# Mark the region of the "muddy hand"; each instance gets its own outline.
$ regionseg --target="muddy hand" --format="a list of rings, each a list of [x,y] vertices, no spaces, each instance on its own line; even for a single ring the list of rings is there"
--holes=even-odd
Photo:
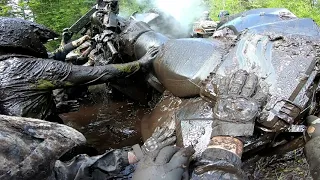
[[[168,129],[167,127],[163,128],[157,127],[156,129],[150,138],[146,140],[144,144],[141,147],[138,145],[133,146],[133,149],[136,156],[138,160],[142,159],[143,157],[147,155],[154,158],[157,156],[161,149],[167,146],[173,145],[175,143],[176,139],[176,138],[174,135],[174,130],[172,129]]]
[[[210,84],[212,86],[205,86],[208,87],[212,87],[213,89],[204,90],[204,92],[214,92],[208,94],[202,94],[202,97],[214,105],[213,111],[213,115],[215,119],[212,124],[212,136],[219,136],[223,135],[234,136],[249,136],[253,134],[254,128],[254,124],[255,120],[265,103],[267,98],[267,94],[263,92],[259,84],[258,78],[255,74],[249,73],[244,70],[240,70],[229,76],[223,76],[217,75]],[[229,128],[234,127],[236,128]]]
[[[185,148],[181,148],[174,146],[166,146],[160,150],[156,157],[148,153],[138,164],[138,166],[133,176],[133,180],[138,180],[142,179],[149,180],[159,180],[157,179],[175,180],[182,179],[184,173],[188,166],[189,161],[191,156],[193,155],[195,151],[192,147]]]
[[[265,104],[267,96],[266,94],[262,92],[258,85],[258,77],[255,75],[242,70],[240,70],[233,74],[231,78],[227,77],[219,82],[222,82],[218,86],[218,101],[214,109],[214,113],[220,119],[230,121],[230,120],[239,121],[239,120],[244,121],[249,121],[256,118],[259,109]]]
[[[68,43],[69,43],[73,35],[73,33],[69,31],[69,28],[64,28],[66,29],[63,29],[62,37],[61,46],[63,46]]]
[[[66,55],[70,53],[73,50],[77,48],[81,45],[86,41],[90,39],[90,36],[86,35],[81,37],[80,38],[69,43],[64,46],[63,45],[63,49],[62,47],[63,51]]]
[[[149,71],[151,69],[153,61],[157,58],[159,52],[159,48],[157,47],[151,47],[147,52],[139,61],[140,65],[141,65],[144,71]]]
[[[61,102],[56,105],[58,113],[59,114],[61,114],[71,112],[79,111],[80,105],[78,101],[76,100],[72,100],[68,101],[65,101]]]
[[[82,37],[65,45],[60,46],[54,53],[52,58],[56,60],[64,61],[65,60],[67,55],[72,51],[77,48],[86,41],[90,39],[90,36],[86,35]]]

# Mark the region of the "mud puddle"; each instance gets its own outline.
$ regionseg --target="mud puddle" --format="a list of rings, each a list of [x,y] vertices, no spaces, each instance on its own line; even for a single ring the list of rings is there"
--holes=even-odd
[[[95,148],[101,153],[105,152],[105,150],[112,148],[121,148],[127,146],[131,146],[138,143],[142,143],[141,132],[141,120],[143,116],[149,112],[148,108],[138,105],[132,102],[126,102],[114,101],[116,102],[103,103],[91,105],[83,105],[80,109],[80,111],[61,115],[61,118],[64,120],[65,124],[74,128],[83,133],[87,140],[87,144]]]

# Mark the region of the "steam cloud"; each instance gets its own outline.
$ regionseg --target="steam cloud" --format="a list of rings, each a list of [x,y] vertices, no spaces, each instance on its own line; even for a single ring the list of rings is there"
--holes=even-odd
[[[197,19],[201,16],[204,11],[208,10],[208,8],[203,4],[202,0],[152,0],[151,2],[154,7],[158,9],[167,14],[172,16],[179,21],[182,26],[183,27],[187,29],[193,23],[195,19]],[[135,0],[140,4],[141,4],[146,2],[143,0]]]

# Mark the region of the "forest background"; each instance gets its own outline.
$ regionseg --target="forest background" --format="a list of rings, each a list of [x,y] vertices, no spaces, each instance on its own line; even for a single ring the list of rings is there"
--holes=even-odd
[[[0,16],[15,17],[19,17],[24,19],[33,21],[46,26],[58,33],[61,33],[64,28],[69,27],[79,18],[89,10],[96,2],[96,0],[0,0]],[[292,12],[299,17],[305,17],[312,18],[320,26],[320,3],[316,0],[241,0],[195,0],[200,2],[201,6],[205,6],[210,13],[210,16],[217,21],[217,16],[221,10],[228,10],[232,14],[238,13],[249,9],[258,8],[267,8],[281,7],[289,9]],[[119,0],[120,4],[121,13],[128,15],[136,11],[143,12],[153,8],[155,0]],[[50,50],[57,46],[57,42],[49,44],[49,50]]]

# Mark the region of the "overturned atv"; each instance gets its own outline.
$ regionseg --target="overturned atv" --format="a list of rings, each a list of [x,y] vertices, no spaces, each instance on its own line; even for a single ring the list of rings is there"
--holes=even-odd
[[[113,12],[112,9],[108,9],[109,6],[102,7],[98,6],[95,6],[90,10],[68,29],[66,34],[75,34],[79,33],[83,35],[88,35],[93,37],[90,41],[86,42],[67,56],[67,61],[71,61],[79,65],[104,65],[114,63],[123,63],[133,61],[135,60],[145,53],[146,47],[142,47],[142,50],[136,53],[128,47],[136,40],[136,36],[141,34],[130,33],[131,29],[126,29],[132,22],[136,22],[134,26],[138,27],[131,26],[131,28],[136,28],[139,32],[137,33],[146,33],[151,35],[154,39],[148,39],[147,47],[156,46],[160,46],[163,42],[158,40],[162,39],[165,41],[170,38],[185,38],[189,36],[189,33],[185,31],[176,19],[169,15],[157,10],[151,10],[145,13],[134,13],[127,19],[118,16],[118,11]],[[112,89],[121,93],[136,101],[145,104],[153,98],[154,90],[145,82],[147,81],[154,86],[158,91],[163,92],[163,88],[154,76],[150,73],[146,78],[145,74],[138,73],[133,76],[125,79],[119,79],[115,82],[110,84]],[[151,34],[147,31],[155,31],[160,33]],[[141,37],[139,41],[145,41]],[[141,81],[141,79],[146,80],[146,81]],[[134,47],[138,49],[139,47]]]
[[[319,42],[320,38],[318,26],[310,19],[303,19],[297,18],[285,9],[259,9],[245,12],[244,15],[234,19],[218,29],[230,31],[233,36],[226,35],[212,40],[202,39],[190,39],[168,40],[164,42],[164,37],[158,38],[163,44],[162,53],[154,63],[154,73],[158,80],[171,94],[164,97],[150,115],[145,118],[142,124],[143,128],[151,131],[143,134],[145,140],[156,127],[165,125],[177,129],[179,145],[183,146],[194,145],[199,156],[205,149],[213,136],[225,136],[242,137],[245,147],[240,148],[245,158],[253,154],[260,153],[265,150],[271,153],[275,150],[285,152],[304,145],[302,136],[305,129],[305,120],[306,116],[318,113],[318,102],[317,104],[319,77],[318,70]],[[258,113],[246,112],[250,104],[243,102],[237,112],[250,121],[233,120],[225,114],[229,107],[227,103],[220,102],[219,95],[226,92],[221,90],[221,84],[220,80],[230,76],[239,70],[245,70],[258,76],[259,88],[264,94],[268,94],[267,99],[258,107]],[[156,33],[152,31],[142,34],[131,47],[140,47],[133,52],[139,53],[150,46],[147,40],[152,37],[153,41]],[[248,78],[243,75],[239,75],[241,80]],[[297,145],[292,147],[290,143]],[[256,92],[257,88],[251,91]],[[235,84],[230,84],[231,88]]]
[[[305,118],[309,115],[316,115],[318,111],[318,86],[319,82],[318,71],[319,42],[320,38],[318,26],[310,19],[299,19],[286,9],[254,9],[229,18],[229,20],[220,24],[215,39],[171,39],[164,35],[153,30],[147,23],[133,20],[126,21],[120,32],[116,34],[119,56],[140,59],[150,47],[158,46],[162,48],[161,53],[154,63],[154,72],[148,76],[146,81],[138,80],[139,84],[131,83],[130,87],[125,83],[121,86],[117,83],[118,88],[122,92],[130,90],[129,95],[133,96],[129,87],[139,88],[143,85],[150,85],[161,92],[166,89],[171,93],[161,100],[151,114],[147,116],[142,124],[144,130],[143,134],[144,139],[148,138],[156,127],[165,125],[177,129],[178,139],[178,144],[182,146],[193,145],[198,156],[205,150],[211,138],[215,136],[229,136],[241,138],[243,144],[238,146],[237,153],[244,158],[253,154],[262,153],[264,149],[270,152],[279,149],[284,152],[304,145],[302,135],[305,130]],[[227,103],[220,98],[222,94],[234,87],[240,92],[235,93],[236,97],[242,95],[240,90],[248,78],[248,74],[254,74],[258,78],[250,80],[250,93],[243,97],[241,101]],[[223,79],[231,79],[239,76],[233,83],[221,83]],[[231,118],[226,114],[232,111],[235,117]],[[234,75],[239,70],[244,70],[247,72]],[[258,93],[268,95],[255,98]],[[224,92],[222,87],[229,87]],[[242,108],[236,108],[239,103]],[[258,101],[251,104],[251,100]],[[297,145],[292,147],[290,143]],[[131,58],[121,58],[129,60]]]

